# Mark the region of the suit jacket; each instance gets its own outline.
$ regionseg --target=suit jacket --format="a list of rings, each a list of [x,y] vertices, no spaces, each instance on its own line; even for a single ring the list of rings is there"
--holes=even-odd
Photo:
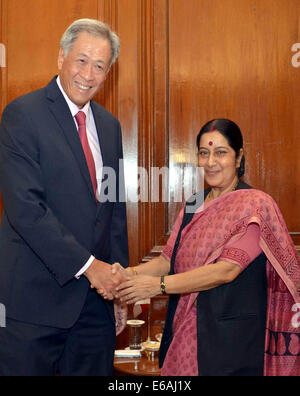
[[[4,205],[4,210],[0,232],[0,302],[5,304],[8,317],[27,322],[63,328],[70,327],[77,319],[83,306],[89,287],[89,281],[83,276],[78,280],[73,277],[82,268],[92,254],[98,259],[111,263],[118,261],[124,266],[128,266],[128,245],[125,202],[107,202],[96,204],[89,172],[76,127],[68,106],[54,78],[47,87],[31,93],[17,99],[7,106],[3,113],[0,128],[0,184]],[[120,122],[98,104],[92,101],[91,105],[97,129],[104,167],[109,167],[115,171],[117,196],[124,189],[123,171],[119,167],[119,160],[123,158]],[[112,313],[112,303],[107,303],[109,308]]]

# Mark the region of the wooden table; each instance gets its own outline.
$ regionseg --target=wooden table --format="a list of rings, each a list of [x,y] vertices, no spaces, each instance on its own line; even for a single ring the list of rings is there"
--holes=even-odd
[[[115,376],[160,376],[160,370],[158,362],[158,357],[156,352],[154,360],[152,359],[151,354],[143,350],[141,358],[115,358],[114,363]]]

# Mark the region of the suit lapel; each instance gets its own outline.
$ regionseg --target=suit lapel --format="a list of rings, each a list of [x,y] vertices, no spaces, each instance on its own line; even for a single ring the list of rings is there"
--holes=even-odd
[[[109,166],[110,161],[109,160],[110,147],[109,136],[105,136],[103,128],[104,124],[104,121],[101,112],[98,107],[97,107],[93,101],[91,101],[91,106],[97,131],[100,147],[103,164],[103,167],[108,166]]]
[[[51,112],[60,126],[77,162],[81,173],[87,184],[88,189],[94,201],[95,201],[94,193],[89,171],[84,154],[80,140],[72,115],[68,106],[56,82],[56,78],[54,78],[46,88],[47,92],[47,96],[49,103],[49,108]]]
[[[94,118],[98,136],[99,143],[101,151],[102,159],[103,163],[103,167],[107,167],[111,166],[112,160],[110,157],[110,153],[112,152],[110,145],[111,146],[110,136],[107,130],[105,130],[105,120],[103,116],[99,107],[95,105],[95,103],[91,100],[91,106],[93,113]],[[96,215],[99,219],[101,215],[101,211],[105,206],[100,203],[97,207],[97,213]],[[102,183],[101,188],[101,196],[104,196],[104,192],[103,189],[104,187]]]

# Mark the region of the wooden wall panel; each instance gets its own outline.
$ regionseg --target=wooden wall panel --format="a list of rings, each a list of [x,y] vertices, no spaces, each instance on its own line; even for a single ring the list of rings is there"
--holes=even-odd
[[[169,15],[168,0],[156,0],[154,4],[154,73],[154,123],[155,127],[154,134],[155,138],[154,159],[152,166],[157,166],[160,170],[164,167],[169,168],[169,159],[170,155],[169,148]],[[159,202],[154,204],[156,215],[154,216],[155,226],[155,236],[153,252],[157,254],[166,243],[168,238],[170,229],[167,215],[170,211],[170,207],[169,202]],[[156,181],[152,179],[152,185]],[[162,194],[161,190],[161,200],[163,200]],[[165,188],[165,184],[161,187]],[[160,180],[161,184],[164,182]]]
[[[150,176],[146,186],[149,191],[154,188],[155,181],[150,172],[151,167],[169,167],[172,172],[186,164],[196,164],[195,137],[203,123],[214,117],[227,117],[236,121],[244,133],[247,163],[246,181],[271,194],[280,206],[296,244],[300,245],[299,179],[300,167],[297,119],[300,98],[298,94],[300,70],[291,66],[291,46],[299,40],[299,24],[300,0],[128,0],[52,0],[48,2],[41,0],[0,0],[0,41],[7,45],[8,68],[1,70],[0,112],[15,97],[45,85],[57,71],[56,62],[60,37],[64,29],[75,19],[83,17],[99,18],[109,23],[121,37],[121,53],[102,90],[96,99],[120,119],[124,138],[124,154],[126,162],[126,179],[128,198],[138,189],[138,179],[134,176],[139,166],[145,167]],[[146,260],[160,252],[167,239],[182,203],[128,202],[128,213],[130,260],[131,264]],[[169,194],[175,194],[180,187],[179,179],[171,180]]]
[[[94,99],[100,103],[108,110],[113,114],[117,116],[118,114],[118,61],[112,67],[103,87],[98,95]],[[98,0],[98,9],[97,18],[109,24],[114,31],[118,32],[118,7],[117,0]]]
[[[118,95],[117,99],[118,107],[118,117],[122,126],[124,155],[125,163],[125,179],[127,191],[127,196],[129,196],[137,190],[137,180],[134,176],[136,173],[138,165],[138,120],[139,102],[138,79],[139,68],[138,63],[139,55],[138,51],[139,45],[139,21],[138,17],[139,9],[139,1],[133,0],[128,8],[128,1],[124,0],[117,0],[118,9],[117,13],[118,29],[117,29],[121,42],[121,50],[118,64],[119,68],[118,75]],[[135,265],[138,263],[140,254],[139,249],[139,240],[140,236],[138,218],[138,205],[133,202],[128,202],[127,207],[127,211],[129,238],[130,264]]]
[[[244,1],[228,0],[221,1],[215,0],[170,0],[169,5],[169,88],[170,95],[169,126],[169,135],[170,167],[175,166],[178,156],[184,157],[183,161],[188,163],[196,159],[195,138],[201,126],[210,119],[220,117],[229,118],[237,122],[244,134],[247,162],[246,181],[272,195],[279,205],[291,232],[300,232],[300,182],[299,178],[300,162],[300,141],[298,137],[298,123],[297,118],[300,101],[298,90],[300,83],[300,71],[291,66],[291,45],[299,40],[298,34],[300,5],[300,1],[270,0]],[[299,238],[294,234],[294,240],[299,243]],[[173,218],[173,213],[169,213],[169,218]]]
[[[149,2],[138,0],[131,0],[129,8],[127,0],[98,0],[98,18],[108,23],[118,33],[121,43],[121,49],[118,62],[110,73],[103,90],[99,94],[97,100],[120,119],[122,128],[125,165],[125,173],[127,197],[127,210],[129,238],[130,263],[135,266],[151,247],[151,239],[149,243],[146,223],[142,222],[141,207],[137,202],[132,202],[132,197],[138,192],[138,180],[137,176],[138,166],[143,166],[143,158],[138,156],[141,151],[141,141],[149,142],[144,133],[147,127],[147,90],[145,86],[148,72],[153,65],[147,63],[147,58],[145,49],[152,40],[147,39],[146,35],[148,31],[144,23],[150,22],[147,12]],[[148,243],[146,249],[144,243]]]
[[[197,163],[195,139],[201,126],[211,118],[222,117],[231,118],[239,124],[244,135],[247,164],[246,181],[272,195],[279,205],[296,244],[300,244],[299,192],[299,140],[297,136],[297,110],[300,99],[297,94],[300,74],[291,64],[291,45],[298,41],[300,2],[271,1],[201,0],[155,0],[149,7],[153,6],[153,27],[149,26],[146,48],[141,53],[141,57],[148,57],[147,65],[154,69],[153,75],[148,71],[153,83],[147,81],[141,69],[139,76],[146,83],[141,101],[148,104],[140,115],[148,128],[139,128],[140,151],[138,161],[150,171],[151,166],[168,166],[171,172],[183,166]],[[140,241],[140,252],[149,252],[141,259],[146,260],[160,252],[169,235],[182,202],[140,204],[140,232],[145,238]],[[180,179],[171,180],[169,185],[170,195],[174,194],[182,188]],[[155,51],[152,57],[147,55],[151,50]],[[148,187],[154,187],[151,178]],[[148,9],[148,19],[152,15]],[[151,116],[153,107],[154,121]],[[154,40],[153,46],[148,42]]]
[[[60,39],[63,32],[70,23],[75,19],[83,17],[97,18],[97,0],[90,0],[86,2],[79,0],[53,0],[46,2],[43,0],[3,0],[7,8],[7,56],[8,62],[7,85],[8,89],[7,98],[8,103],[16,97],[33,90],[41,87],[48,83],[49,79],[57,73],[57,59]]]

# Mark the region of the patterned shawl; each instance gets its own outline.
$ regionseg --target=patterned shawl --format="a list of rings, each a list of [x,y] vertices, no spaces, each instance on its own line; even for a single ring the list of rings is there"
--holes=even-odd
[[[260,228],[260,245],[267,258],[268,299],[265,352],[264,376],[300,376],[300,313],[296,311],[300,309],[300,260],[281,213],[273,198],[261,191],[252,189],[234,191],[216,199],[201,207],[194,216],[192,220],[183,230],[180,244],[178,250],[175,267],[179,267],[181,272],[212,263],[220,256],[226,244],[239,238],[245,233],[250,223],[257,223]],[[170,363],[170,355],[180,340],[187,334],[186,327],[192,316],[192,312],[198,293],[181,296],[185,298],[184,309],[178,323],[174,322],[177,335],[170,346],[164,365]],[[164,253],[170,257],[182,220],[183,214],[182,212],[177,221]]]

